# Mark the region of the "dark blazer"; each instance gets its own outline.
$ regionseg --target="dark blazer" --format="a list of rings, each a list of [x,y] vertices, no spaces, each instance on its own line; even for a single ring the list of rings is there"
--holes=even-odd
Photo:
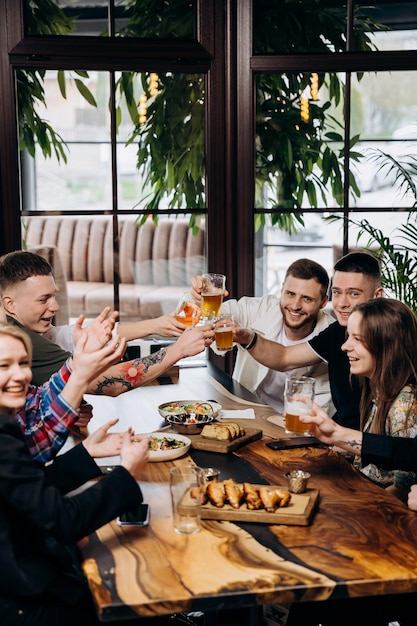
[[[63,495],[101,474],[100,469],[81,443],[65,454],[57,457],[53,463],[45,467],[34,462],[27,448],[19,426],[12,415],[0,415],[0,596],[33,596],[47,591],[61,597],[61,591],[69,600],[76,601],[78,586],[80,593],[84,582],[76,575],[74,567],[75,542],[89,534],[143,499],[137,481],[122,467],[117,467],[89,488],[76,495],[67,496]]]
[[[361,456],[363,466],[373,462],[380,467],[386,469],[394,469],[417,472],[417,438],[397,437],[367,433],[363,432],[363,438]]]

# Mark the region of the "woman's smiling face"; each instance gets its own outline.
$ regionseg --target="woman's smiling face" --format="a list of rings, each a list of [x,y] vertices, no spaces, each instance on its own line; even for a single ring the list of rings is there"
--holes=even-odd
[[[0,335],[0,411],[4,413],[11,413],[23,407],[25,404],[28,388],[32,375],[28,355],[24,343],[18,338],[6,335]]]
[[[361,329],[362,315],[358,312],[353,312],[349,317],[347,324],[347,338],[345,342],[342,346],[342,350],[347,353],[349,361],[351,373],[370,378],[374,372],[375,366],[375,358],[366,346]]]

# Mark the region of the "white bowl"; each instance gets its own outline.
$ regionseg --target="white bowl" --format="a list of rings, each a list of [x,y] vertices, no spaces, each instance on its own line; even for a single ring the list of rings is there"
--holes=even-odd
[[[174,447],[163,450],[149,450],[149,462],[157,462],[173,460],[186,454],[190,448],[191,440],[186,436],[179,434],[167,434],[160,432],[154,432],[142,435],[149,438],[154,438],[159,440],[178,441],[182,442],[184,445],[180,447]]]

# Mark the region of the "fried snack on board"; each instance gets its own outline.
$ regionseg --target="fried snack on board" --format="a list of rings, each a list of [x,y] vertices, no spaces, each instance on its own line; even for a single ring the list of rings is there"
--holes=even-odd
[[[231,478],[224,481],[224,488],[227,500],[232,507],[236,509],[240,507],[244,494],[243,486],[237,483],[234,479]]]
[[[275,490],[279,495],[281,499],[279,506],[282,507],[287,507],[291,500],[291,494],[283,489],[276,488]]]
[[[277,490],[272,489],[267,486],[261,486],[259,489],[259,493],[263,506],[265,510],[272,513],[280,506],[281,498]]]
[[[260,498],[259,491],[252,484],[245,482],[243,484],[244,494],[244,498],[248,509],[253,510],[259,510],[262,506],[262,502]]]
[[[209,499],[208,498],[207,490],[208,484],[204,484],[204,485],[197,487],[193,487],[190,492],[191,497],[195,499],[197,499],[199,492],[201,493],[201,502],[203,505],[207,503]]]
[[[202,490],[203,497],[202,504],[209,502],[218,508],[222,508],[226,503],[230,504],[233,508],[238,509],[244,502],[249,510],[257,510],[264,509],[268,512],[275,512],[276,508],[287,506],[291,500],[291,494],[283,489],[267,485],[257,486],[244,482],[243,484],[237,483],[235,479],[231,478],[221,481],[216,478],[205,485],[201,488],[195,488]]]
[[[226,500],[226,496],[223,482],[220,482],[216,479],[209,482],[207,486],[207,494],[209,499],[211,503],[215,505],[216,507],[221,508],[224,506]]]

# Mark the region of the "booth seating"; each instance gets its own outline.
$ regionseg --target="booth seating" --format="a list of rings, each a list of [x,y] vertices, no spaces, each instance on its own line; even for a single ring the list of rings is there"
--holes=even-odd
[[[120,312],[122,321],[136,320],[153,318],[173,311],[182,293],[190,288],[192,276],[203,272],[205,268],[205,230],[201,227],[196,235],[188,228],[188,220],[161,218],[157,226],[149,219],[142,227],[135,223],[135,216],[119,216],[119,238]],[[23,219],[23,238],[28,249],[39,252],[51,262],[59,289],[58,301],[64,312],[58,323],[65,323],[65,316],[76,317],[82,312],[88,317],[94,317],[107,305],[112,306],[114,277],[113,258],[113,226],[111,216],[30,216]]]

